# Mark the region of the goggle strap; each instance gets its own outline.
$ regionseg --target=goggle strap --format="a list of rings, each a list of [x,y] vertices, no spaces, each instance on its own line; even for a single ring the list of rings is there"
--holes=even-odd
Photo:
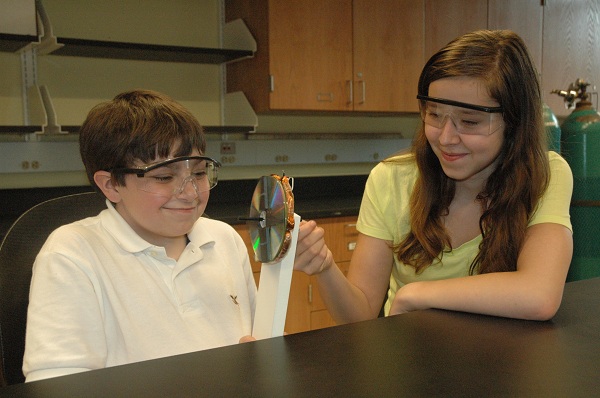
[[[502,107],[488,107],[456,101],[422,95],[417,95],[417,99],[424,101],[439,103],[447,105],[455,106],[469,109],[481,111],[488,113],[502,113]]]

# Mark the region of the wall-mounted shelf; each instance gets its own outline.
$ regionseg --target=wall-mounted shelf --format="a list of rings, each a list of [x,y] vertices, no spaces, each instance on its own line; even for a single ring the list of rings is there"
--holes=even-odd
[[[78,131],[79,126],[62,126],[58,124],[51,97],[46,87],[37,83],[37,55],[50,55],[149,61],[190,63],[218,65],[237,60],[254,56],[257,45],[242,20],[233,21],[224,26],[225,43],[238,49],[196,47],[137,43],[56,37],[53,33],[53,28],[41,0],[36,0],[36,7],[38,18],[38,31],[43,32],[40,36],[0,33],[0,51],[9,52],[17,52],[21,53],[23,82],[25,121],[24,126],[0,126],[0,134],[65,134]],[[233,109],[224,109],[224,126],[204,126],[205,133],[247,133],[255,131],[258,123],[256,115],[242,93],[226,93],[224,97],[225,108],[232,103]],[[227,125],[232,120],[234,125]]]
[[[43,131],[43,126],[39,125],[16,126],[14,125],[0,125],[0,134],[16,134],[16,135],[37,133]],[[246,133],[253,132],[256,126],[203,126],[205,133],[217,133],[221,134],[230,133]],[[64,133],[78,133],[80,126],[75,125],[69,126],[62,125],[60,130]]]
[[[5,125],[0,125],[0,134],[29,134],[38,132],[43,130],[41,125],[36,126],[32,125],[25,126]]]
[[[22,35],[14,34],[0,33],[0,51],[5,52],[15,52],[28,45],[33,42],[38,40],[38,36]]]
[[[220,64],[252,56],[255,54],[250,50],[237,50],[213,48],[147,44],[140,43],[118,42],[57,37],[56,42],[59,47],[52,51],[52,55],[136,60],[191,63],[212,64]],[[0,51],[7,52],[16,52],[39,40],[37,36],[20,35],[0,33]]]
[[[251,57],[255,54],[251,51],[222,49],[144,44],[136,43],[90,40],[58,37],[57,42],[61,47],[52,52],[53,55],[120,59],[154,61],[212,64],[220,64],[243,58]]]

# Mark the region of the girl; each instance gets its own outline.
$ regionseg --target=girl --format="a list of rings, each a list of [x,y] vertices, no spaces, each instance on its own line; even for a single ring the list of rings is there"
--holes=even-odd
[[[372,170],[366,184],[357,224],[359,235],[347,278],[338,269],[323,239],[323,231],[314,221],[304,222],[300,229],[295,268],[317,277],[320,291],[331,314],[338,323],[353,322],[377,317],[387,291],[384,314],[393,315],[421,309],[436,308],[536,320],[551,319],[559,307],[573,247],[569,210],[573,181],[569,166],[557,153],[547,151],[547,139],[542,117],[542,102],[537,74],[522,39],[511,31],[476,31],[457,38],[430,58],[421,74],[418,87],[422,124],[415,138],[410,153],[397,155],[383,161]]]

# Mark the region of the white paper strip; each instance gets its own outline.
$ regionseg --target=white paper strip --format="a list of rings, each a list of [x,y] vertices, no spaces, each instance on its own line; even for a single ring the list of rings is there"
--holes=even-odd
[[[299,227],[301,219],[300,215],[294,214],[294,226],[292,233],[290,245],[285,255],[280,261],[272,263],[262,264],[259,285],[257,295],[257,303],[252,335],[257,339],[261,339],[273,337],[283,336],[290,290]]]

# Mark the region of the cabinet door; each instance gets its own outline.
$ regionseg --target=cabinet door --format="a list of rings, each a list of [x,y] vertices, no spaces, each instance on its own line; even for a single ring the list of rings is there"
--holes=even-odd
[[[270,95],[270,109],[275,110],[347,110],[351,108],[349,84],[352,78],[352,0],[307,0],[299,1],[271,0],[269,4],[269,43],[270,61],[269,66],[272,78],[272,91]]]
[[[526,44],[538,71],[542,73],[542,50],[543,6],[540,0],[488,0],[488,6],[489,10],[488,25],[489,29],[507,29],[512,30],[519,34]]]
[[[423,26],[424,20],[423,0],[353,0],[353,24],[354,38],[353,53],[354,61],[353,100],[354,110],[365,111],[412,112],[418,111],[418,104],[416,99],[418,78],[423,64]]]
[[[243,91],[257,113],[276,111],[338,111],[397,112],[417,111],[416,90],[418,78],[423,62],[423,0],[307,0],[299,1],[277,0],[226,0],[226,20],[242,18],[257,41],[257,50],[254,58],[229,64],[227,68],[227,91]]]
[[[288,303],[288,307],[286,315],[286,321],[284,329],[286,333],[297,333],[307,331],[311,329],[310,320],[309,289],[310,277],[304,273],[299,271],[294,271],[293,273]]]
[[[323,310],[312,311],[310,314],[310,330],[314,330],[336,326],[336,324],[331,316],[327,310],[323,309]]]
[[[325,231],[324,239],[332,253],[335,261],[344,274],[346,276],[350,264],[350,260],[355,246],[358,235],[356,228],[356,216],[348,217],[323,218],[316,221]],[[334,326],[335,323],[327,310],[319,292],[317,282],[315,277],[309,277],[308,298],[310,310],[310,329],[313,330],[326,327]]]
[[[254,111],[258,113],[270,110],[269,98],[270,94],[269,72],[269,38],[268,29],[269,25],[268,14],[268,0],[255,0],[251,2],[247,0],[225,0],[225,18],[227,22],[238,19],[242,19],[256,42],[257,48],[253,58],[230,63],[226,65],[226,74],[227,92],[235,92],[240,91],[244,93],[251,105]]]
[[[596,91],[593,86],[600,86],[600,25],[598,21],[600,17],[600,6],[597,0],[554,0],[545,2],[544,11],[543,69],[542,80],[542,87],[545,101],[557,116],[568,116],[572,110],[565,109],[563,97],[549,93],[554,89],[566,90],[577,78],[581,78],[591,83],[588,91]],[[592,97],[594,101],[597,107],[596,97]]]
[[[311,276],[309,280],[309,292],[310,314],[310,330],[312,330],[334,326],[337,325],[326,308],[318,289],[318,284],[315,277]],[[342,262],[336,262],[338,266],[346,276],[347,274],[350,261],[344,261]]]
[[[326,308],[318,290],[315,276],[308,276],[302,272],[294,271],[286,322],[286,332],[293,333],[333,326],[335,323]],[[325,233],[324,239],[332,253],[334,259],[344,274],[347,274],[350,261],[357,239],[356,216],[343,217],[322,218],[317,220],[318,225],[324,229]]]
[[[325,232],[324,239],[332,253],[335,261],[340,263],[343,262],[350,261],[355,246],[358,233],[356,226],[357,216],[348,216],[344,217],[321,218],[317,220],[319,226],[323,227]]]
[[[443,47],[450,41],[463,34],[472,31],[487,28],[487,15],[488,7],[487,0],[425,0],[425,62],[436,52]]]

